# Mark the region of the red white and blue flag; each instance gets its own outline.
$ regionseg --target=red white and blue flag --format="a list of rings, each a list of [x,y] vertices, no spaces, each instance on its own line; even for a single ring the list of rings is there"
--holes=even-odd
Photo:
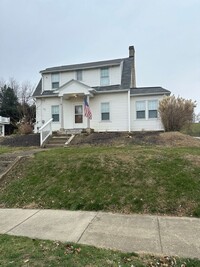
[[[91,121],[92,117],[92,113],[86,98],[85,96],[84,101],[84,113],[85,117],[89,118]]]

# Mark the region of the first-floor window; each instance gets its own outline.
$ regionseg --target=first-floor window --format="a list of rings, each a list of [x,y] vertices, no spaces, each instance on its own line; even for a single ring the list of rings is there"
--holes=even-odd
[[[76,105],[75,108],[75,123],[83,123],[83,106],[81,105]]]
[[[148,118],[157,118],[158,116],[158,101],[156,100],[151,100],[149,101],[148,102]]]
[[[110,120],[110,107],[109,102],[104,102],[106,103],[101,103],[101,119],[102,121],[106,120]]]
[[[139,119],[145,119],[145,109],[146,111],[145,105],[146,105],[145,101],[136,101],[136,118]]]
[[[52,116],[53,120],[53,122],[59,122],[59,105],[55,105],[51,107]]]

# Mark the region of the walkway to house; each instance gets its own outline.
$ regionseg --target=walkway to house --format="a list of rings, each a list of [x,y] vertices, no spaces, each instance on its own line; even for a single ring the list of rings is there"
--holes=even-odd
[[[152,254],[171,255],[194,258],[200,258],[200,219],[195,218],[179,217],[154,216],[144,215],[126,215],[101,212],[69,211],[60,210],[20,209],[0,209],[0,233],[19,236],[26,236],[32,238],[55,240],[65,242],[72,242],[119,250],[126,252],[143,252]]]
[[[8,172],[17,164],[18,164],[21,158],[33,156],[33,154],[34,154],[42,151],[46,149],[37,148],[33,149],[20,151],[21,150],[10,153],[4,153],[0,155],[0,182],[1,182]]]

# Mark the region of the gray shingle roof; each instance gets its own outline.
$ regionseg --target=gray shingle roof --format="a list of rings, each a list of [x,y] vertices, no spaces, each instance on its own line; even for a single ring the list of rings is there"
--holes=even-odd
[[[42,74],[47,73],[59,72],[75,70],[86,69],[97,68],[111,66],[115,66],[120,65],[120,63],[124,60],[122,59],[113,59],[115,60],[110,60],[94,62],[84,63],[79,64],[67,65],[55,67],[48,68],[44,70],[41,71]]]
[[[34,97],[39,96],[41,95],[42,89],[42,80],[41,78],[32,96]]]
[[[168,90],[161,87],[139,87],[135,88],[131,88],[130,90],[130,94],[135,96],[140,95],[147,95],[160,94],[164,95],[162,94],[170,95],[171,92]]]
[[[130,88],[131,80],[131,64],[134,59],[135,58],[127,58],[125,59],[124,59],[123,63],[123,67],[121,81],[121,88],[124,89],[128,89]]]
[[[98,92],[113,91],[121,90],[121,86],[119,85],[111,85],[109,86],[105,86],[91,87],[93,88]]]

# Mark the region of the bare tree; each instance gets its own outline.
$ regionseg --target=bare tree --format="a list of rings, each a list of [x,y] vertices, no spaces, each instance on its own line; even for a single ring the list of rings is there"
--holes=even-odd
[[[20,87],[19,83],[16,81],[14,77],[10,77],[8,82],[7,85],[9,87],[13,89],[15,93],[15,94],[18,98],[18,95]]]

